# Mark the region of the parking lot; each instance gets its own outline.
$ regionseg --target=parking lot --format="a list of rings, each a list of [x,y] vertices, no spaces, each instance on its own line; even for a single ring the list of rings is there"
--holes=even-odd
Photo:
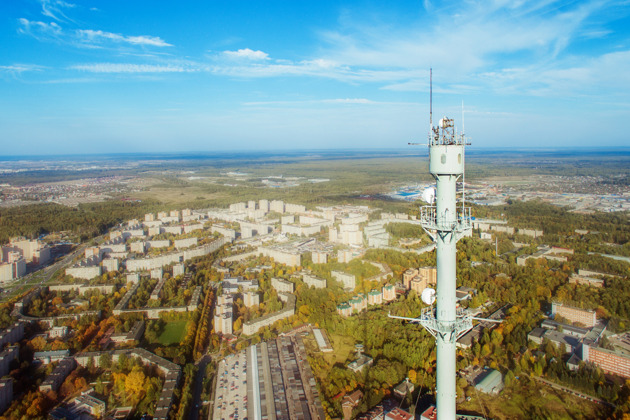
[[[217,385],[213,418],[215,420],[219,420],[223,419],[227,420],[238,419],[244,420],[248,418],[247,409],[247,360],[245,351],[241,351],[240,353],[228,356],[220,362],[217,374]]]

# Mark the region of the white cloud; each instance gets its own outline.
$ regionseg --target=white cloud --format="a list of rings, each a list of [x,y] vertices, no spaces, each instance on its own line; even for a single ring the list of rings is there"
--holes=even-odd
[[[79,47],[112,48],[119,52],[134,54],[137,64],[115,63],[88,63],[70,67],[74,70],[96,73],[166,73],[207,72],[215,75],[239,78],[312,77],[336,80],[352,84],[374,84],[385,91],[428,91],[428,69],[431,65],[435,70],[434,90],[444,93],[479,92],[541,96],[597,94],[597,89],[615,91],[615,84],[625,89],[630,83],[623,69],[629,68],[624,53],[613,53],[601,48],[597,53],[586,52],[581,56],[570,55],[567,48],[586,38],[598,41],[611,33],[597,14],[611,5],[595,0],[563,4],[558,0],[467,2],[459,4],[457,9],[427,0],[418,7],[419,17],[409,25],[393,25],[360,17],[353,18],[352,11],[345,10],[337,29],[319,33],[322,46],[311,54],[305,52],[299,57],[272,57],[266,52],[249,48],[220,51],[205,61],[171,61],[169,65],[159,61],[156,55],[140,57],[132,47],[166,47],[171,45],[159,37],[146,35],[132,36],[92,29],[64,30],[57,24],[20,19],[20,31],[41,38],[53,38]]]
[[[60,0],[40,0],[43,15],[49,17],[58,21],[73,21],[66,16],[63,10],[69,8],[74,8],[76,5]]]
[[[324,100],[321,102],[328,103],[350,104],[375,104],[376,102],[363,98],[348,98],[340,99],[342,98],[338,99],[332,99]]]
[[[97,30],[92,30],[88,29],[86,30],[77,30],[76,33],[78,40],[85,43],[95,43],[100,44],[107,41],[118,43],[125,43],[134,45],[151,46],[162,47],[173,46],[158,37],[142,35],[144,36],[126,36],[119,34]]]
[[[543,65],[553,60],[561,66],[566,55],[564,50],[582,35],[583,28],[588,24],[590,33],[601,30],[596,23],[588,22],[590,17],[599,12],[603,5],[600,1],[579,2],[562,8],[562,12],[558,12],[558,2],[546,0],[529,2],[472,2],[460,4],[457,9],[436,9],[429,4],[425,5],[429,12],[425,20],[421,19],[411,26],[397,27],[364,20],[351,21],[346,17],[342,26],[336,30],[324,32],[320,35],[327,45],[319,52],[321,58],[337,63],[339,67],[351,68],[355,74],[368,75],[370,80],[387,80],[389,90],[424,90],[426,69],[431,66],[438,70],[438,79],[465,81],[468,86],[477,84],[473,79],[475,74],[523,64]],[[416,72],[405,81],[404,75]]]
[[[56,22],[47,23],[39,21],[32,21],[25,18],[21,18],[17,20],[19,24],[18,32],[20,33],[29,35],[35,37],[36,39],[53,38],[57,38],[62,35],[62,29]]]
[[[241,49],[234,51],[223,51],[223,55],[228,58],[233,59],[243,59],[255,61],[268,60],[269,58],[268,54],[262,51],[258,50],[255,51],[248,48]]]
[[[69,69],[93,73],[180,73],[197,71],[197,69],[175,65],[162,65],[140,64],[118,63],[92,63],[88,64],[82,64],[70,66]]]
[[[268,105],[277,106],[275,105],[282,106],[306,105],[329,104],[338,104],[342,105],[347,104],[374,105],[384,105],[405,104],[409,104],[407,103],[383,102],[370,100],[365,98],[337,98],[333,99],[306,100],[298,101],[265,101],[247,102],[242,105],[249,106],[270,106]]]
[[[19,73],[33,71],[40,71],[44,68],[41,66],[29,64],[14,64],[12,65],[4,65],[0,66],[0,72],[9,73]]]
[[[38,40],[55,41],[81,47],[106,47],[116,45],[124,44],[132,46],[151,47],[168,47],[173,45],[166,42],[159,37],[146,35],[134,36],[130,36],[98,30],[85,29],[65,30],[55,22],[48,23],[40,21],[32,21],[25,18],[18,18],[18,32],[24,34],[32,36]]]

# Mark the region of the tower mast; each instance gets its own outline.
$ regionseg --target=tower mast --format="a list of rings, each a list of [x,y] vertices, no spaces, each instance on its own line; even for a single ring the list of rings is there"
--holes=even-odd
[[[464,175],[464,150],[466,143],[463,135],[456,135],[453,120],[446,117],[440,119],[437,127],[433,127],[432,116],[432,69],[430,75],[430,130],[428,142],[429,152],[429,171],[436,181],[436,193],[435,202],[421,208],[421,223],[423,228],[433,239],[436,244],[437,276],[437,291],[435,299],[437,305],[433,306],[432,293],[427,294],[432,300],[424,302],[432,306],[424,308],[420,317],[415,319],[395,317],[421,323],[435,338],[437,349],[436,406],[438,420],[454,420],[456,416],[456,340],[472,328],[472,317],[462,310],[456,309],[456,243],[472,229],[470,208],[464,206],[458,207],[456,197],[456,188],[457,180]]]

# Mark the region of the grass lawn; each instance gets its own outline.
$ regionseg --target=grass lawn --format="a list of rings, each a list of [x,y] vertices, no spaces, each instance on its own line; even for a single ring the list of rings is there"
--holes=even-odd
[[[352,338],[334,334],[328,334],[332,346],[335,352],[324,354],[325,359],[331,366],[336,363],[342,363],[346,361],[350,353],[354,351],[354,342]]]
[[[160,336],[158,337],[158,341],[163,345],[169,345],[174,344],[180,342],[185,332],[186,328],[187,320],[183,320],[179,321],[174,321],[166,323],[164,330]]]
[[[521,384],[518,383],[502,392],[499,396],[492,396],[479,393],[470,393],[471,401],[458,404],[458,412],[468,412],[485,413],[489,418],[502,419],[528,418],[533,419],[583,419],[606,418],[610,413],[607,408],[555,389],[537,383],[535,384],[525,382]]]

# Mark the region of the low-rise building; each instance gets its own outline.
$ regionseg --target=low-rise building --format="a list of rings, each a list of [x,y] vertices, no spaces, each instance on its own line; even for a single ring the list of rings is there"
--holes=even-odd
[[[417,269],[409,268],[403,274],[403,284],[406,289],[409,290],[411,289],[411,282],[414,278],[418,276],[419,273]]]
[[[47,364],[58,361],[68,358],[70,354],[70,350],[58,350],[54,351],[49,351],[35,352],[33,355],[33,360],[39,361],[46,365]]]
[[[75,397],[71,402],[72,407],[74,412],[79,413],[84,413],[98,416],[103,415],[106,411],[106,403],[103,401],[93,396],[86,393],[82,393],[82,395]]]
[[[342,316],[347,317],[352,315],[353,311],[352,306],[347,302],[343,302],[337,306],[337,312]]]
[[[118,343],[125,343],[135,341],[140,341],[145,330],[145,323],[142,319],[134,323],[132,327],[128,332],[114,335],[110,337],[113,342]]]
[[[368,305],[378,305],[382,304],[383,300],[382,297],[382,292],[375,289],[372,289],[368,294]]]
[[[244,291],[256,291],[259,286],[257,279],[249,280],[245,279],[240,276],[237,277],[232,277],[224,278],[222,283],[223,293],[226,294],[235,294],[240,292],[239,288]]]
[[[361,312],[366,309],[367,309],[367,299],[365,295],[361,293],[358,293],[360,294],[354,296],[350,299],[349,303],[352,308],[353,312]]]
[[[503,378],[502,374],[498,371],[494,369],[490,369],[480,381],[475,385],[475,389],[481,392],[495,395],[499,393],[504,387]]]
[[[248,335],[255,334],[260,329],[266,326],[269,326],[282,319],[286,319],[295,314],[295,308],[296,298],[294,294],[279,293],[279,297],[287,302],[285,307],[281,310],[247,322],[243,323],[243,334]]]
[[[570,322],[581,324],[589,328],[593,327],[597,324],[596,313],[594,310],[582,309],[564,304],[559,302],[552,302],[552,311],[551,309],[552,316],[560,316]]]
[[[592,345],[584,344],[581,347],[581,357],[584,362],[590,362],[601,368],[604,372],[614,374],[626,378],[630,378],[630,352],[619,350],[610,350]]]
[[[396,291],[395,286],[390,284],[391,285],[385,285],[382,289],[383,300],[387,302],[391,301],[396,300]]]
[[[526,235],[535,238],[537,238],[543,235],[543,230],[529,229],[522,229],[518,228],[518,233],[522,235]]]
[[[585,275],[581,275],[577,273],[572,273],[569,279],[569,284],[575,284],[586,285],[595,287],[600,288],[604,286],[604,280],[600,278],[590,277]]]
[[[525,266],[528,259],[534,259],[543,258],[556,261],[564,262],[568,261],[567,255],[573,255],[575,250],[571,249],[558,247],[551,247],[544,245],[538,247],[538,250],[534,253],[530,255],[522,255],[517,258],[517,264],[521,266]]]
[[[414,418],[414,416],[405,410],[402,409],[402,408],[396,407],[394,409],[389,412],[385,415],[385,420],[410,420]]]
[[[65,338],[68,334],[69,330],[67,326],[58,326],[52,328],[48,331],[48,335],[49,339],[60,338]]]
[[[363,397],[363,393],[359,390],[356,390],[351,393],[344,396],[342,402],[342,409],[344,417],[344,420],[348,420],[352,418],[352,413],[354,409],[358,406],[360,402]]]
[[[66,357],[61,359],[58,364],[52,372],[44,380],[39,387],[39,390],[42,392],[54,391],[55,392],[57,391],[65,379],[76,366],[76,362],[74,358]]]

